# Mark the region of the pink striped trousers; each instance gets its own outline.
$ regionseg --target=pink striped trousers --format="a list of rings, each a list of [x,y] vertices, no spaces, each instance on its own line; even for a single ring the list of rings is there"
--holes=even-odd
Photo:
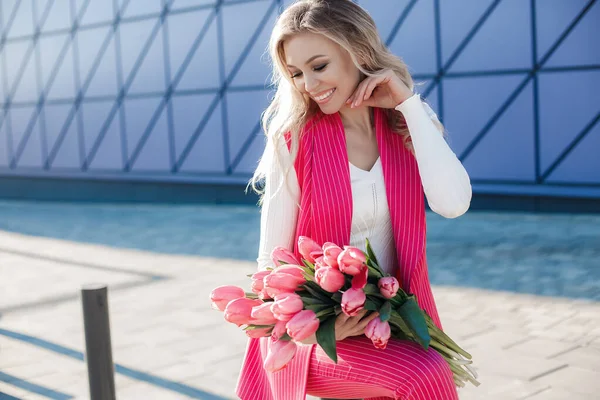
[[[434,350],[426,351],[416,343],[392,339],[385,350],[376,349],[368,338],[360,336],[337,342],[338,364],[334,364],[319,346],[314,346],[309,367],[307,387],[307,393],[321,398],[348,399],[362,398],[372,400],[396,399],[409,400],[458,400],[458,395],[448,363]]]

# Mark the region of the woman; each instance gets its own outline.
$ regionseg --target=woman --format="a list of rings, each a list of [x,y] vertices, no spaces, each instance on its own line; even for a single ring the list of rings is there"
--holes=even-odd
[[[382,43],[372,19],[363,9],[349,0],[301,0],[288,7],[278,18],[269,43],[276,94],[263,116],[263,127],[268,136],[265,152],[251,182],[254,189],[262,193],[261,232],[258,266],[262,270],[271,264],[270,251],[277,246],[293,249],[298,256],[297,238],[308,235],[320,243],[331,241],[340,246],[350,245],[365,249],[365,238],[369,239],[384,269],[398,278],[405,291],[415,294],[420,305],[441,328],[428,277],[425,249],[425,225],[424,193],[432,210],[448,218],[459,217],[469,208],[471,197],[470,180],[464,168],[443,138],[443,129],[434,113],[413,91],[413,82],[405,64]],[[417,399],[457,399],[456,388],[447,365],[437,352],[424,350],[412,342],[391,339],[386,350],[377,350],[363,334],[367,323],[376,316],[363,313],[355,317],[339,316],[336,322],[336,335],[339,361],[336,365],[326,356],[313,337],[300,344],[295,357],[286,369],[275,373],[266,372],[261,365],[269,349],[269,338],[250,339],[237,390],[239,397],[245,400],[300,400],[308,394],[322,398]],[[264,193],[257,189],[256,182],[265,177]]]

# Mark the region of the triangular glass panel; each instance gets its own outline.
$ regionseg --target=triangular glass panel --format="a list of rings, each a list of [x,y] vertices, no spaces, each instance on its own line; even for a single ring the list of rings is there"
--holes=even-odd
[[[533,63],[532,58],[531,22],[530,7],[524,5],[522,0],[502,0],[487,19],[449,69],[450,72],[465,71],[492,71],[504,69],[518,69],[531,68]]]
[[[545,66],[551,67],[558,66],[571,66],[592,65],[597,66],[600,62],[600,27],[598,22],[600,21],[600,6],[597,4],[590,8],[586,15],[580,20],[574,28],[551,56]]]
[[[427,0],[423,1],[418,1],[412,9],[395,36],[389,47],[392,52],[401,57],[408,66],[411,73],[415,73],[424,74],[437,72],[436,55],[435,24],[433,4],[433,0]]]
[[[530,82],[482,139],[464,161],[465,167],[469,172],[472,179],[504,180],[526,182],[535,182],[535,145],[532,83]]]
[[[61,35],[41,36],[38,42],[38,47],[40,55],[40,63],[42,67],[42,88],[46,93],[50,92],[53,86],[55,86],[51,98],[65,98],[74,97],[73,56],[71,49],[71,41],[68,35],[62,33]],[[67,50],[62,58],[58,59],[66,45]]]
[[[525,78],[525,74],[517,76],[499,76],[444,79],[444,122],[448,135],[448,142],[459,157],[472,141],[507,100]]]
[[[81,156],[80,143],[77,118],[79,117],[76,112],[69,125],[65,126],[66,120],[71,110],[72,106],[63,104],[53,105],[46,104],[44,108],[46,125],[46,135],[48,146],[49,160],[51,168],[67,168],[80,170],[82,161]],[[60,143],[60,147],[56,148],[59,133],[66,128],[65,134]]]
[[[136,72],[132,83],[129,89],[129,93],[140,93],[165,92],[164,54],[163,49],[163,44],[162,27],[155,38],[150,48]]]
[[[251,40],[256,31],[265,28],[260,24],[268,12],[274,12],[274,2],[270,1],[263,2],[242,3],[227,5],[222,7],[221,12],[223,16],[224,63],[226,77],[229,77],[233,70],[234,66],[246,59],[247,55],[243,53],[250,43]]]
[[[578,72],[542,73],[539,77],[539,97],[540,145],[540,158],[542,171],[546,171],[600,110],[600,93],[598,89],[600,85],[600,71],[576,71]]]
[[[206,10],[169,15],[168,20],[171,79],[176,85],[176,90],[188,90],[210,88],[216,88],[220,87],[219,60],[216,19],[210,10]],[[197,39],[201,40],[195,50],[193,46]],[[174,81],[178,76],[179,82]],[[213,17],[208,19],[209,15]]]
[[[133,171],[153,171],[163,173],[168,173],[171,169],[169,136],[169,132],[167,122],[167,113],[163,112],[156,122],[151,132],[140,151],[137,158],[131,161],[132,163],[131,167]]]
[[[122,170],[123,166],[123,157],[121,137],[119,111],[117,111],[98,146],[93,154],[91,154],[91,148],[95,143],[98,138],[98,130],[86,126],[85,135],[86,146],[88,150],[86,159],[89,170]],[[89,102],[83,105],[83,110],[85,114],[92,114],[97,112],[106,115],[109,109],[113,105],[110,103],[99,103]]]

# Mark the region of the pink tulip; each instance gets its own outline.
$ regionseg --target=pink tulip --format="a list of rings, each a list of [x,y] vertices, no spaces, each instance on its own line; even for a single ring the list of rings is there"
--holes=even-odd
[[[362,251],[358,248],[349,246],[345,246],[343,251],[339,255],[337,260],[339,265],[339,269],[344,273],[354,276],[361,272],[366,268],[366,257]]]
[[[279,246],[275,247],[271,253],[271,258],[275,266],[285,265],[283,263],[287,264],[300,265],[301,263],[293,253],[284,247]]]
[[[342,296],[341,306],[344,313],[349,316],[355,316],[363,309],[366,299],[366,295],[362,289],[351,288],[344,292]]]
[[[398,280],[394,277],[385,277],[378,280],[378,285],[380,292],[385,298],[390,299],[394,297],[397,293],[400,287]]]
[[[332,293],[336,292],[344,286],[345,282],[345,277],[343,273],[336,269],[331,267],[323,267],[316,271],[315,276],[316,282],[325,290]]]
[[[303,270],[298,266],[290,265],[286,265],[277,268],[264,278],[264,288],[266,292],[270,297],[274,297],[279,294],[287,292],[293,292],[301,285],[305,283],[305,279],[303,275]]]
[[[291,319],[294,315],[303,309],[303,303],[302,299],[298,294],[294,293],[283,293],[276,296],[271,304],[271,310],[274,316],[278,320],[283,321],[287,321]]]
[[[320,256],[315,260],[314,265],[315,271],[319,270],[320,268],[329,267],[325,262],[324,260],[324,256]]]
[[[210,298],[212,303],[212,307],[220,311],[224,311],[228,303],[233,300],[238,298],[245,297],[245,291],[241,288],[236,286],[228,285],[220,286],[212,290],[210,294]]]
[[[292,319],[288,321],[286,326],[288,335],[293,339],[297,341],[301,341],[307,338],[316,332],[319,327],[319,320],[316,315],[314,311],[310,310],[303,310],[296,314]]]
[[[272,327],[268,327],[268,328],[249,329],[245,331],[246,335],[251,338],[257,338],[266,337],[270,335],[273,328]]]
[[[271,337],[272,341],[276,341],[280,339],[286,332],[286,325],[287,321],[278,321],[273,328],[271,335]]]
[[[298,249],[303,258],[307,260],[313,264],[317,258],[323,255],[323,251],[321,247],[315,241],[308,237],[304,236],[300,236],[298,240]]]
[[[227,305],[224,311],[224,317],[227,321],[235,324],[239,326],[245,324],[249,324],[251,320],[251,313],[253,307],[261,305],[263,302],[259,300],[256,300],[243,297],[231,301]]]
[[[263,366],[266,371],[271,372],[276,372],[285,368],[295,355],[297,348],[296,342],[292,341],[277,340],[277,341],[270,343],[269,350]]]
[[[251,319],[252,317],[251,323],[255,325],[274,325],[277,321],[273,314],[271,310],[271,306],[270,302],[268,303],[263,303],[260,305],[253,307],[251,311]]]
[[[368,281],[368,272],[369,274],[368,268],[363,268],[363,270],[357,274],[352,278],[351,287],[357,289],[363,289],[366,285]]]
[[[265,276],[269,275],[272,272],[269,270],[264,270],[254,273],[251,278],[252,280],[251,288],[252,292],[256,294],[260,294],[263,290],[264,286],[264,282],[263,281]]]
[[[377,317],[370,321],[366,327],[364,332],[367,337],[371,339],[375,347],[381,349],[385,349],[390,338],[391,334],[390,326],[387,321],[383,322]]]
[[[338,259],[339,255],[343,250],[335,244],[331,242],[327,242],[323,245],[324,261],[328,266],[334,268],[339,269]]]

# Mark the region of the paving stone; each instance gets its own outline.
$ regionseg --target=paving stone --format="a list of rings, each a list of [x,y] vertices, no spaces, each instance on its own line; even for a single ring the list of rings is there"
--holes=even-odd
[[[600,382],[598,373],[598,369],[593,370],[584,369],[572,366],[558,370],[535,380],[540,384],[548,384],[554,388],[558,388],[575,394],[588,396],[592,399],[600,393]]]
[[[509,347],[512,351],[525,355],[539,357],[543,359],[550,358],[557,354],[562,353],[577,346],[570,343],[536,337],[530,337],[524,341]]]

